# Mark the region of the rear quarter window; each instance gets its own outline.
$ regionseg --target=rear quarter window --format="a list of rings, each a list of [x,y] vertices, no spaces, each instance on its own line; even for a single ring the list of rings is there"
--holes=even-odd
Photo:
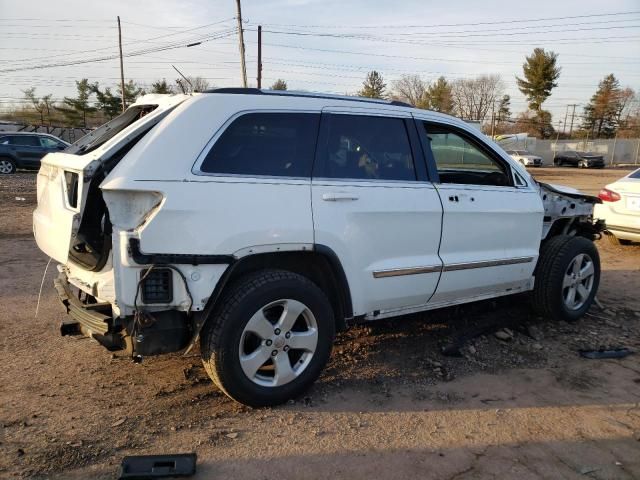
[[[295,177],[310,177],[314,156],[320,118],[320,114],[308,113],[273,113],[251,113],[240,116],[229,125],[207,154],[200,168],[203,173]]]

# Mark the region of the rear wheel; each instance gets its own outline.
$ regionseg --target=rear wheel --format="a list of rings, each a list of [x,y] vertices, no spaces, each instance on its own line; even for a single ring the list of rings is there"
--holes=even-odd
[[[11,174],[15,173],[16,169],[16,166],[13,160],[9,159],[11,158],[2,157],[1,159],[0,157],[0,174]]]
[[[328,299],[318,287],[305,277],[288,271],[264,270],[244,277],[234,284],[220,303],[220,307],[208,321],[203,331],[201,342],[202,359],[206,370],[216,385],[225,393],[238,402],[255,407],[277,405],[301,394],[316,380],[329,358],[335,331],[333,313]]]
[[[586,238],[561,235],[549,239],[542,248],[535,274],[535,285],[532,297],[532,305],[539,314],[558,320],[573,321],[577,320],[589,309],[597,292],[600,276],[600,261],[597,249],[593,243]]]
[[[578,167],[581,168],[588,168],[588,163],[586,161],[582,160],[578,163]]]

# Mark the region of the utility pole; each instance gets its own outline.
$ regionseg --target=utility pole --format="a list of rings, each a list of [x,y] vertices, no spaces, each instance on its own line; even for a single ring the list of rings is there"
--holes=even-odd
[[[491,127],[491,137],[493,140],[494,134],[495,114],[495,100],[492,104],[492,108]]]
[[[567,120],[568,110],[569,105],[567,105],[565,112],[565,116],[563,124],[563,134],[567,133],[566,132],[566,124]]]
[[[126,108],[125,93],[125,85],[124,78],[123,61],[122,42],[121,29],[121,25],[120,18],[118,15],[117,18],[118,31],[119,51],[120,63],[121,85],[121,89],[122,111],[124,112]]]
[[[243,35],[241,8],[240,0],[236,0],[237,12],[237,17],[239,40],[239,45],[241,65],[242,77],[243,87],[247,89],[247,77],[245,59],[245,49]]]
[[[614,165],[615,159],[615,155],[616,145],[618,133],[617,130],[614,139],[612,152],[611,159],[611,165]]]
[[[261,88],[262,72],[262,28],[260,24],[258,27],[258,50],[257,73],[257,88],[259,89]]]
[[[573,122],[574,124],[575,109],[578,104],[571,104],[567,105],[572,107],[572,111],[569,136],[570,138],[572,134]]]

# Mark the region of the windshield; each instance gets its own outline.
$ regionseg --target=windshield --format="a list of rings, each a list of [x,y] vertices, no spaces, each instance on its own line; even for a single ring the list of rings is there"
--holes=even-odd
[[[628,178],[639,179],[640,179],[640,169],[637,170],[628,175]]]
[[[67,149],[67,153],[76,154],[85,154],[94,150],[112,138],[127,127],[151,112],[158,106],[156,105],[140,105],[131,107],[121,114],[90,133],[84,136],[74,143]]]

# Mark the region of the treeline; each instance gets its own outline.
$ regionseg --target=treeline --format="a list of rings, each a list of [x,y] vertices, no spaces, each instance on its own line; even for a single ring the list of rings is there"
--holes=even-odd
[[[562,68],[558,66],[558,55],[537,47],[524,61],[522,77],[516,76],[516,84],[527,100],[529,109],[512,117],[510,96],[504,93],[505,87],[500,75],[482,75],[472,78],[448,80],[444,75],[432,82],[425,81],[419,75],[405,75],[387,85],[382,75],[376,71],[369,72],[358,95],[367,97],[399,100],[417,107],[454,115],[465,120],[482,122],[485,133],[496,135],[506,133],[526,133],[539,138],[568,138],[570,132],[574,137],[587,138],[640,137],[640,106],[635,92],[630,87],[622,88],[614,74],[610,74],[600,81],[598,87],[583,111],[567,111],[564,117],[554,121],[551,112],[543,108],[545,101],[551,96],[553,89],[557,87]]]
[[[123,98],[121,86],[103,87],[97,82],[91,82],[86,77],[75,82],[76,86],[76,95],[72,97],[65,97],[60,100],[54,100],[52,94],[38,96],[35,86],[23,91],[24,97],[21,103],[0,116],[1,120],[48,127],[63,127],[92,128],[100,125],[120,114],[123,110]],[[210,88],[210,84],[205,78],[196,76],[176,79],[172,84],[163,78],[152,83],[150,88],[145,88],[131,80],[124,84],[124,105],[131,105],[139,96],[149,93],[167,94],[180,93],[200,92]],[[270,88],[276,90],[287,90],[287,84],[285,80],[279,79]]]
[[[481,122],[485,133],[493,135],[508,133],[526,133],[539,138],[566,138],[570,136],[584,138],[640,137],[640,108],[635,91],[628,87],[623,88],[613,73],[601,80],[589,102],[581,111],[567,109],[563,117],[554,120],[550,111],[543,106],[558,84],[561,73],[557,53],[537,48],[523,62],[522,76],[515,76],[517,86],[527,100],[528,109],[514,116],[511,111],[511,97],[505,93],[505,86],[500,75],[490,74],[467,78],[448,79],[443,75],[433,81],[428,81],[415,74],[403,75],[388,85],[379,71],[370,71],[363,82],[361,90],[352,94],[366,97],[404,101],[416,107],[454,115],[466,120]],[[210,87],[206,79],[199,77],[178,78],[173,84],[163,79],[153,82],[148,90],[132,81],[125,83],[123,95],[120,87],[103,87],[97,82],[92,83],[86,78],[76,82],[76,95],[53,102],[51,94],[39,97],[34,87],[24,90],[24,100],[21,106],[4,115],[3,119],[47,126],[92,128],[118,115],[123,109],[123,96],[125,105],[133,103],[138,96],[147,93],[183,93],[203,91]],[[276,90],[287,90],[287,81],[279,78],[270,88]]]

